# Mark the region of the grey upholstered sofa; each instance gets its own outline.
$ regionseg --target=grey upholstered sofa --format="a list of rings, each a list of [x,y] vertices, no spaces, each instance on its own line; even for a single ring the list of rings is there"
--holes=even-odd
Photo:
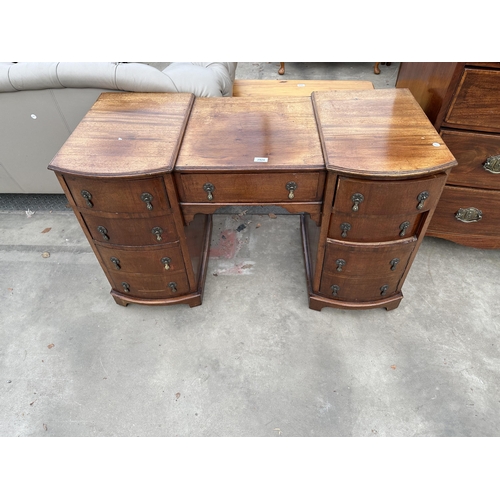
[[[188,92],[200,97],[220,97],[231,96],[237,62],[201,62],[171,63],[162,71],[143,63],[118,63],[96,62],[79,63],[67,62],[48,62],[44,63],[0,63],[0,193],[59,193],[63,192],[53,172],[46,169],[51,160],[102,92],[116,91],[145,92]]]

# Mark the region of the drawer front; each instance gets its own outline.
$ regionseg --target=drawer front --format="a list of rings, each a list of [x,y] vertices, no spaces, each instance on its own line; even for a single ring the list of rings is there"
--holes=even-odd
[[[408,215],[421,213],[429,210],[437,203],[446,179],[446,173],[420,179],[389,181],[376,181],[339,177],[334,202],[334,210],[345,213],[349,213],[354,216],[404,214]]]
[[[160,274],[144,274],[118,273],[111,273],[112,283],[113,288],[121,293],[128,295],[132,297],[157,299],[174,297],[189,293],[189,287],[187,277],[184,272],[180,272],[174,273],[167,277]]]
[[[455,157],[458,163],[451,171],[447,181],[448,184],[470,187],[493,189],[500,189],[500,135],[486,134],[469,132],[453,131],[444,129],[441,132],[443,139]]]
[[[471,69],[466,69],[463,75],[449,110],[445,119],[445,124],[465,126],[481,130],[485,130],[500,131],[500,123],[498,119],[500,112],[500,71],[493,70]]]
[[[462,234],[470,238],[469,245],[474,246],[474,238],[486,237],[495,238],[500,242],[500,191],[484,190],[446,186],[440,201],[429,226],[429,235],[436,233]]]
[[[297,202],[322,201],[325,172],[296,173],[296,172],[285,173],[225,174],[178,174],[177,178],[180,182],[179,187],[181,201],[187,203],[261,203]]]
[[[395,275],[401,276],[407,265],[418,238],[412,237],[400,242],[393,242],[385,244],[349,244],[338,241],[329,241],[326,246],[324,272],[341,277],[375,277],[386,276],[391,278]]]
[[[406,215],[378,216],[359,216],[348,213],[339,213],[334,211],[331,215],[328,236],[329,238],[348,242],[363,242],[363,243],[399,240],[410,237],[416,234],[425,220],[425,214]]]
[[[64,176],[75,202],[78,207],[99,211],[123,213],[153,213],[171,209],[162,177],[154,177],[150,179],[136,180],[116,180],[92,179],[81,177]]]
[[[359,302],[380,300],[391,296],[398,292],[398,285],[401,277],[401,273],[384,274],[378,277],[352,277],[345,275],[323,273],[320,288],[320,293],[325,296],[331,299],[345,301]]]
[[[162,274],[167,280],[173,274],[184,269],[184,264],[180,247],[176,244],[164,245],[160,248],[154,247],[149,249],[137,248],[139,249],[130,248],[106,246],[97,242],[96,247],[104,263],[109,270],[116,273],[120,272],[125,273]]]
[[[126,245],[131,246],[154,245],[168,243],[178,240],[174,225],[170,217],[166,216],[137,218],[119,218],[96,216],[85,213],[82,216],[93,239],[99,242],[103,242],[115,245]]]

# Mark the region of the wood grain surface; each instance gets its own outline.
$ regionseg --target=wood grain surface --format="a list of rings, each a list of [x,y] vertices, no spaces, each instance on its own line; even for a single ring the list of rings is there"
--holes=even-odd
[[[277,96],[310,96],[313,91],[352,90],[373,89],[374,87],[371,81],[327,80],[241,80],[239,79],[234,81],[233,88],[233,97],[260,97],[258,98]]]
[[[396,88],[408,88],[433,124],[438,126],[436,121],[442,121],[443,115],[443,107],[448,106],[452,96],[451,81],[458,80],[464,67],[464,63],[448,62],[401,62],[396,84]]]
[[[327,168],[352,174],[390,177],[395,176],[410,177],[432,172],[455,165],[456,161],[408,89],[380,89],[373,91],[357,91],[313,92],[312,97],[318,121]]]
[[[309,97],[283,97],[279,98],[226,98],[222,99],[204,98],[196,98],[175,167],[176,172],[223,171],[267,171],[295,169],[324,169],[324,161],[311,102]],[[266,159],[260,163],[256,158]]]
[[[103,93],[83,119],[51,162],[49,169],[67,173],[97,177],[144,175],[156,172],[169,172],[173,168],[182,136],[194,98],[193,94],[179,93]]]
[[[444,124],[459,127],[472,128],[479,131],[496,132],[500,132],[500,123],[498,118],[500,113],[500,71],[466,68],[445,119]]]

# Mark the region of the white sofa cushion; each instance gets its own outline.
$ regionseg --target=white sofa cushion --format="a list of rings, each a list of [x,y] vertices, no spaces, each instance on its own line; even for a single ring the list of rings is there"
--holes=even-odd
[[[140,63],[84,62],[22,62],[20,63],[0,63],[0,92],[65,88],[97,88],[113,90],[144,92],[189,92],[201,97],[210,97],[231,96],[236,67],[236,63],[220,63],[216,62],[202,63],[178,62],[170,64],[165,70],[161,71],[149,65]]]

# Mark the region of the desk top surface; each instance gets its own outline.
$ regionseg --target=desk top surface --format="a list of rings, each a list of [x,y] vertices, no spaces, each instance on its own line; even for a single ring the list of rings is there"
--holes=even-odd
[[[183,93],[107,93],[102,93],[51,162],[48,169],[85,176],[107,177],[120,176],[132,176],[171,171],[174,166],[184,131],[194,99],[193,94]]]
[[[188,172],[218,171],[223,172],[254,171],[319,170],[330,169],[353,174],[390,177],[395,176],[415,176],[438,171],[456,164],[455,159],[407,89],[349,90],[326,92],[313,92],[312,97],[234,98],[196,98],[191,94],[145,93],[103,93],[52,161],[49,169],[79,175],[100,177],[144,175],[171,171]]]
[[[356,174],[382,176],[420,175],[437,171],[456,165],[455,159],[408,89],[383,89],[373,91],[367,90],[335,92],[313,92],[312,98],[325,157],[326,168]]]
[[[226,98],[222,99],[202,98],[195,101],[176,164],[175,169],[180,172],[209,170],[214,171],[266,170],[311,169],[324,169],[324,161],[316,123],[310,97],[282,97],[278,98]]]

